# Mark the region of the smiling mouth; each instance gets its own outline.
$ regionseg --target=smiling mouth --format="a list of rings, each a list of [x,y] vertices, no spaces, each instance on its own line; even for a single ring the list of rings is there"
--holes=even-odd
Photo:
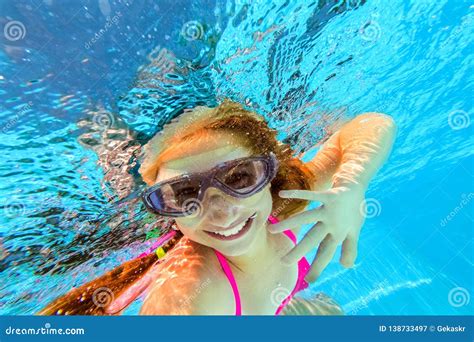
[[[256,213],[252,214],[247,220],[239,224],[232,228],[225,230],[217,232],[204,231],[206,232],[206,233],[214,238],[221,240],[233,240],[238,238],[244,235],[250,228],[251,227],[255,217],[256,217]]]

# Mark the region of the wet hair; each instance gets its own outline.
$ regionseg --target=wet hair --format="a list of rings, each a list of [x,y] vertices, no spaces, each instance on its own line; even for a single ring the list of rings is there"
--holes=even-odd
[[[182,117],[164,126],[163,130],[154,136],[144,147],[144,157],[139,171],[144,181],[149,185],[154,184],[160,167],[166,155],[171,154],[176,147],[195,138],[199,132],[209,131],[224,132],[231,135],[254,155],[262,155],[274,153],[279,162],[279,168],[276,176],[271,183],[272,207],[272,216],[283,219],[303,210],[307,204],[305,200],[283,199],[278,196],[279,191],[285,189],[289,190],[298,189],[309,190],[314,179],[314,175],[299,159],[294,157],[291,147],[278,141],[276,136],[277,132],[269,127],[262,116],[247,110],[237,103],[226,100],[216,108],[197,107],[190,112],[185,112]],[[103,290],[112,298],[116,298],[147,272],[157,262],[161,262],[155,253],[132,260],[78,288],[72,290],[55,300],[38,313],[44,315],[102,315],[111,314],[106,311],[107,305],[97,305],[97,299],[93,296]],[[173,249],[183,235],[179,231],[176,236],[161,247],[167,252]]]
[[[199,132],[208,131],[226,132],[236,139],[254,155],[266,155],[270,153],[274,153],[280,164],[276,177],[271,183],[271,191],[273,202],[272,216],[282,219],[302,210],[307,205],[307,201],[301,200],[283,199],[278,196],[280,190],[289,190],[298,189],[309,190],[314,177],[310,170],[297,158],[293,157],[293,150],[287,145],[277,140],[277,132],[269,127],[263,117],[254,112],[244,109],[240,104],[226,100],[216,108],[198,107],[193,112],[188,112],[186,116],[165,126],[163,132],[158,134],[149,141],[144,150],[144,159],[139,171],[144,181],[149,185],[153,185],[155,181],[164,156],[170,154],[180,143],[192,140]]]

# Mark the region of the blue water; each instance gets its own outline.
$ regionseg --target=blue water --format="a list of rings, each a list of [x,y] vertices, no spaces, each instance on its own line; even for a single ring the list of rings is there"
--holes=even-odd
[[[136,172],[140,146],[169,118],[194,105],[214,105],[227,96],[266,116],[273,128],[279,129],[281,139],[292,144],[296,152],[303,152],[319,142],[342,121],[369,110],[391,114],[398,126],[398,135],[390,158],[371,183],[367,196],[372,209],[361,234],[358,259],[355,268],[345,271],[335,258],[311,291],[330,294],[351,315],[472,314],[473,274],[473,141],[472,122],[474,6],[468,1],[261,1],[164,1],[13,1],[0,3],[1,42],[0,63],[0,112],[2,159],[0,166],[2,209],[0,232],[0,314],[28,314],[36,312],[56,296],[143,252],[151,241],[144,242],[146,233],[156,225],[135,196],[143,186]],[[137,313],[138,301],[128,312]]]

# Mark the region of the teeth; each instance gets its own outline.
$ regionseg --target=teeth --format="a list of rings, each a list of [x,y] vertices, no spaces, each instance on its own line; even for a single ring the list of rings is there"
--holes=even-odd
[[[255,213],[245,221],[233,228],[228,230],[218,232],[214,232],[214,234],[220,235],[225,237],[232,236],[238,234],[249,221],[249,220],[254,219],[257,215],[257,213]]]
[[[231,229],[223,231],[217,232],[214,233],[225,236],[229,236],[237,234],[240,230],[244,227],[248,220]]]

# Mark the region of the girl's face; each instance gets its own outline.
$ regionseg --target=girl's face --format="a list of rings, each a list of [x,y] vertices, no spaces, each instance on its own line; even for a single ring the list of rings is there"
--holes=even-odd
[[[209,187],[204,195],[202,202],[197,204],[197,211],[189,216],[176,218],[176,223],[183,234],[198,243],[215,249],[228,256],[236,256],[245,254],[254,241],[257,235],[262,233],[272,209],[272,199],[269,184],[259,192],[247,198],[237,198],[229,195],[214,187]],[[220,163],[236,159],[251,156],[250,151],[243,147],[235,138],[228,134],[219,132],[206,131],[188,142],[181,143],[169,153],[170,157],[165,159],[158,173],[156,183],[187,173],[207,171]]]

